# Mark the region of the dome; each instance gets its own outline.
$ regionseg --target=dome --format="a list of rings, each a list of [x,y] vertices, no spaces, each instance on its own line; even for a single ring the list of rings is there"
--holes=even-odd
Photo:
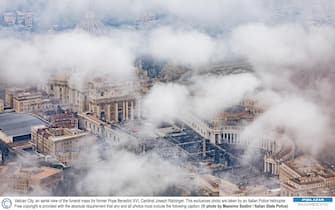
[[[103,23],[96,18],[93,12],[88,12],[85,17],[76,27],[76,29],[82,30],[92,34],[99,35],[103,35],[107,34],[107,29]]]

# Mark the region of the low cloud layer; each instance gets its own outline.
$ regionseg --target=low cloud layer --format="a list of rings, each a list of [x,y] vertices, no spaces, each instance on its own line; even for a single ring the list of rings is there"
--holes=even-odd
[[[135,196],[133,195],[150,196],[168,193],[169,189],[177,186],[182,188],[191,185],[188,172],[184,169],[169,160],[164,159],[156,153],[156,149],[150,151],[146,153],[137,154],[118,147],[111,146],[103,152],[98,147],[92,148],[90,150],[87,154],[83,155],[76,167],[86,171],[85,175],[82,178],[77,185],[77,190],[83,194],[92,196],[96,195],[103,196],[111,195],[118,196]]]
[[[232,106],[240,103],[244,97],[253,92],[256,88],[260,86],[260,80],[253,75],[248,73],[244,74],[240,74],[223,76],[215,76],[201,77],[195,78],[195,84],[191,87],[194,95],[191,106],[191,111],[202,118],[207,120],[212,118],[219,113]]]
[[[33,84],[37,81],[41,82],[55,72],[68,73],[78,81],[92,75],[92,71],[97,76],[107,76],[116,79],[126,79],[134,76],[134,68],[133,64],[135,57],[131,51],[131,47],[124,43],[120,37],[98,37],[79,31],[74,31],[55,34],[35,35],[32,39],[26,40],[11,38],[0,38],[0,58],[2,78],[17,84],[21,84],[28,83]]]
[[[158,59],[181,65],[196,67],[196,66],[203,65],[209,62],[215,51],[216,45],[215,41],[208,35],[197,31],[177,31],[171,28],[160,28],[151,32],[151,36],[149,48],[149,52]]]
[[[276,140],[284,145],[295,145],[298,151],[303,151],[308,154],[315,155],[319,154],[330,141],[330,134],[329,119],[318,106],[308,101],[296,97],[292,98],[283,98],[280,102],[275,104],[262,114],[253,122],[245,128],[241,135],[243,139],[257,140],[260,138],[272,139]]]
[[[239,75],[218,76],[199,76],[192,79],[192,85],[164,84],[160,84],[153,87],[151,91],[144,100],[144,115],[150,120],[156,122],[162,122],[178,120],[192,113],[203,119],[210,120],[217,114],[232,106],[237,104],[247,95],[251,93],[260,85],[260,81],[254,76],[250,74],[237,74]]]
[[[245,57],[255,66],[255,70],[272,71],[289,71],[310,68],[316,68],[320,65],[334,61],[335,32],[334,28],[325,26],[319,27],[310,27],[306,28],[299,25],[289,24],[274,26],[270,26],[256,23],[258,24],[250,24],[238,27],[232,34],[232,40],[231,44],[234,52]]]
[[[190,97],[189,92],[185,86],[176,84],[159,84],[154,86],[150,92],[145,98],[143,104],[143,109],[144,115],[152,121],[156,123],[167,122],[172,122],[179,117],[184,115],[188,105]]]
[[[245,130],[245,135],[253,134],[260,135],[266,135],[286,141],[292,142],[305,152],[315,155],[320,155],[329,148],[333,148],[335,144],[332,140],[334,133],[331,128],[334,124],[333,112],[328,107],[332,107],[335,103],[331,98],[332,94],[329,88],[333,87],[333,66],[334,60],[335,30],[331,26],[305,27],[295,24],[287,24],[275,26],[271,26],[257,23],[258,24],[250,24],[237,28],[232,34],[232,48],[235,53],[243,56],[253,65],[254,69],[263,83],[263,86],[268,90],[263,97],[258,97],[258,101],[264,101],[267,105],[267,111]]]

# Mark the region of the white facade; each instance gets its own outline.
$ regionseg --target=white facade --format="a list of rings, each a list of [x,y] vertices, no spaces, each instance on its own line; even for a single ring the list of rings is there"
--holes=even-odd
[[[111,143],[116,144],[120,143],[120,141],[124,138],[131,138],[131,136],[123,132],[116,129],[112,128],[110,124],[104,122],[91,115],[87,115],[86,113],[78,114],[79,118],[79,127],[88,131],[100,137],[110,141]]]
[[[243,128],[242,126],[224,126],[220,129],[210,128],[207,123],[199,119],[194,116],[189,115],[188,117],[182,120],[185,124],[191,128],[200,135],[205,138],[210,140],[211,143],[216,144],[220,144],[225,143],[230,144],[249,145],[254,147],[263,149],[266,151],[274,153],[278,150],[278,146],[275,140],[270,139],[262,137],[260,137],[257,139],[241,139],[240,135]]]

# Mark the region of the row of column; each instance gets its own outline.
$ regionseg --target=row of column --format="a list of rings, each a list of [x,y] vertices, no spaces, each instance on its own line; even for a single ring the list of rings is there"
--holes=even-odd
[[[221,141],[220,142],[223,141],[224,141],[229,144],[235,144],[239,142],[239,134],[235,133],[222,133],[221,135],[219,134],[215,134],[214,137],[215,138],[215,142],[219,142],[219,140],[220,139]]]
[[[269,152],[274,152],[272,153],[276,152],[276,142],[274,141],[269,140],[265,139],[262,139],[260,143],[262,144],[258,146]]]
[[[122,120],[133,120],[134,118],[134,101],[123,101],[122,104]],[[111,104],[107,105],[106,119],[107,121],[111,121],[113,120],[116,122],[120,121],[119,120],[119,102],[115,102],[114,105],[114,116],[111,116]],[[130,105],[130,109],[129,111],[129,107]]]
[[[135,116],[141,117],[141,113],[140,102],[132,100],[127,101],[125,100],[126,101],[116,102],[110,103],[102,105],[94,105],[90,103],[89,107],[89,111],[90,110],[96,114],[99,118],[102,114],[104,111],[105,120],[109,122],[113,121],[118,122],[119,122],[119,112],[120,112],[122,119],[121,121],[134,120]]]
[[[134,102],[132,101],[130,101],[130,114],[129,111],[129,101],[123,101],[123,120],[129,120],[129,117],[132,121],[134,118]]]
[[[240,137],[238,133],[223,133],[220,135],[221,134],[216,134],[211,138],[214,138],[214,142],[217,143],[221,143],[223,140],[225,143],[232,144],[236,144],[241,143]],[[261,140],[256,142],[257,147],[265,149],[267,151],[271,152],[275,152],[277,148],[276,142],[270,140],[264,139]],[[249,141],[247,141],[243,143],[249,144]]]
[[[277,164],[270,162],[265,160],[264,163],[264,172],[267,173],[271,173],[273,175],[277,175],[279,174]]]

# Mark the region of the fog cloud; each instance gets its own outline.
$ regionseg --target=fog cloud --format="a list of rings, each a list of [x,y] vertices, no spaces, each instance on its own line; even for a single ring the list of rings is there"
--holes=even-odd
[[[297,98],[285,98],[279,103],[274,105],[260,116],[242,132],[242,138],[248,138],[252,140],[255,140],[261,137],[271,139],[275,139],[284,145],[291,145],[292,143],[296,145],[298,149],[310,154],[315,155],[322,151],[323,147],[329,140],[329,118],[314,104],[305,100]]]
[[[187,110],[189,97],[189,92],[186,87],[181,85],[175,84],[158,84],[153,87],[148,95],[144,98],[143,107],[144,116],[145,116],[155,123],[167,122],[171,122],[175,120],[179,117],[184,115],[186,110]]]
[[[255,66],[255,70],[272,71],[285,71],[297,70],[305,68],[314,68],[323,63],[331,62],[334,58],[335,32],[334,28],[323,26],[325,27],[311,27],[305,28],[299,25],[289,25],[269,26],[262,24],[249,24],[237,28],[232,34],[232,42],[231,44],[234,52],[245,57]]]
[[[100,157],[101,151],[96,147],[91,149],[89,153],[82,157],[81,162],[76,166],[87,171],[86,175],[81,180],[77,185],[78,191],[86,195],[110,195],[127,196],[142,195],[150,196],[167,193],[168,189],[175,186],[184,188],[189,181],[189,175],[187,171],[169,160],[164,159],[155,152],[157,150],[149,151],[148,153],[138,154],[119,148],[112,147],[105,151],[103,159]]]
[[[152,32],[151,36],[149,49],[151,54],[157,59],[159,59],[173,63],[183,65],[195,67],[201,65],[203,65],[209,62],[215,51],[215,41],[211,37],[206,34],[194,30],[188,31],[180,31],[169,28],[160,28]]]
[[[201,76],[192,78],[193,83],[189,85],[165,84],[159,84],[153,87],[151,91],[144,100],[144,106],[145,116],[156,122],[167,122],[179,119],[181,119],[191,113],[203,119],[208,120],[212,119],[217,114],[232,106],[237,104],[247,95],[253,92],[260,84],[259,80],[254,76],[250,74],[237,74],[239,75],[218,76],[220,77],[210,76]]]
[[[0,60],[1,64],[0,69],[4,78],[14,83],[23,84],[27,83],[34,84],[37,80],[40,82],[46,79],[54,72],[59,72],[73,74],[77,82],[88,76],[104,76],[116,79],[128,79],[134,76],[134,68],[133,63],[135,59],[135,55],[131,50],[131,46],[124,44],[116,37],[98,37],[79,31],[74,31],[55,34],[37,35],[32,38],[34,39],[25,40],[6,38],[0,39]]]

